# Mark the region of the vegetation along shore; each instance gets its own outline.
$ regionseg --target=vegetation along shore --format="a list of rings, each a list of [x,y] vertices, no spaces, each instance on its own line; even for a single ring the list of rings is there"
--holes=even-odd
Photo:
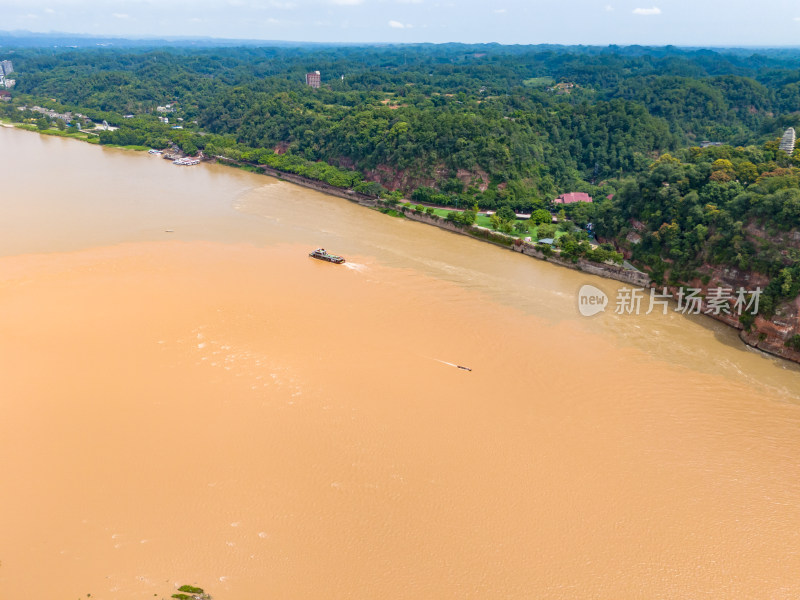
[[[728,309],[709,315],[739,329],[741,338],[751,346],[800,363],[800,155],[784,134],[800,124],[800,50],[694,50],[673,48],[514,46],[448,44],[439,46],[263,48],[3,48],[14,57],[15,86],[0,102],[0,118],[28,129],[124,147],[168,149],[264,172],[386,211],[486,240],[537,257],[641,287],[650,286],[681,301],[690,290],[699,290],[702,313],[714,304],[715,289],[759,291],[758,313],[736,313],[734,294],[724,300]],[[593,201],[558,201],[571,192]],[[304,75],[320,70],[320,86]]]

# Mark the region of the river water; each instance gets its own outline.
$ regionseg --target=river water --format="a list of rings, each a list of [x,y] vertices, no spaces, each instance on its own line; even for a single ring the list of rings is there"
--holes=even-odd
[[[421,224],[396,219],[290,184],[216,165],[181,168],[154,157],[0,128],[0,465],[0,599],[169,597],[181,584],[200,584],[218,600],[261,598],[799,598],[800,592],[800,382],[797,367],[746,349],[732,331],[706,318],[673,314],[580,316],[576,292],[588,283],[614,297],[621,285],[558,267]],[[348,257],[345,267],[312,261],[306,254],[318,245]]]

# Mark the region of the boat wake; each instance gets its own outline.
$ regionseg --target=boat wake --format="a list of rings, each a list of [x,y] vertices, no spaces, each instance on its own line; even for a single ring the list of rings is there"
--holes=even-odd
[[[443,361],[439,359],[432,359],[443,364],[448,365],[454,367],[459,367],[456,364],[445,361]]]
[[[460,365],[434,358],[428,357],[429,358],[436,361],[449,366],[455,367],[455,368],[467,371],[472,371],[472,369],[468,367]]]
[[[350,262],[348,262],[344,264],[344,266],[349,269],[354,270],[361,272],[365,271],[367,268],[367,266],[362,264]]]

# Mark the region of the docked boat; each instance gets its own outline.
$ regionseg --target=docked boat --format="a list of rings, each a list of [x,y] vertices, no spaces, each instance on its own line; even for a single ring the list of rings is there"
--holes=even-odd
[[[319,248],[309,253],[310,257],[338,264],[342,264],[346,261],[343,257],[331,254],[327,252],[323,248]]]

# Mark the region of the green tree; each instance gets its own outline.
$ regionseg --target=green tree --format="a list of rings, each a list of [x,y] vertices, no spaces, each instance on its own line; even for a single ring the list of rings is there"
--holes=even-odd
[[[516,218],[516,214],[512,208],[507,205],[503,205],[497,210],[496,214],[501,221],[509,221],[513,222]]]
[[[736,178],[741,182],[745,184],[750,184],[756,181],[758,175],[758,171],[756,165],[749,161],[741,161],[735,168]]]
[[[531,215],[530,220],[534,225],[538,225],[546,223],[550,223],[552,221],[552,217],[550,212],[544,209],[536,209]]]
[[[537,239],[554,239],[556,232],[556,226],[552,224],[542,224],[537,227]]]

